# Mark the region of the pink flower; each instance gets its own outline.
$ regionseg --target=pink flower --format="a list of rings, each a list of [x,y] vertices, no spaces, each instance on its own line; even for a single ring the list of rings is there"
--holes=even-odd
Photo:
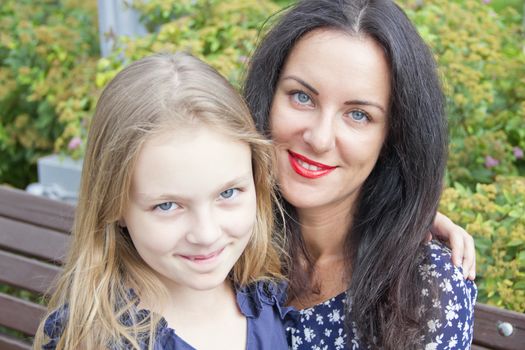
[[[238,57],[238,62],[242,63],[243,64],[247,64],[248,62],[248,57],[243,55],[242,55]]]
[[[514,147],[513,149],[513,153],[516,159],[522,159],[524,156],[524,152],[521,148],[517,147]]]
[[[490,0],[483,0],[483,3],[488,4],[492,1]]]
[[[490,156],[486,156],[485,158],[485,162],[484,164],[486,168],[491,168],[496,166],[499,165],[500,161],[499,160],[494,158]]]
[[[74,150],[78,148],[82,143],[82,141],[80,137],[76,136],[71,139],[68,145],[68,149],[70,150]]]

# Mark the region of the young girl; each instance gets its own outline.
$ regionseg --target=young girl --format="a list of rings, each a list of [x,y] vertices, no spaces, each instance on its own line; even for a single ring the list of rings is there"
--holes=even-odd
[[[180,53],[151,56],[133,63],[119,73],[103,92],[92,121],[84,163],[80,196],[68,259],[48,307],[50,311],[41,325],[35,341],[35,349],[287,349],[283,320],[291,309],[281,306],[285,298],[280,272],[279,255],[271,237],[273,216],[270,144],[259,136],[243,100],[216,71],[190,55]]]

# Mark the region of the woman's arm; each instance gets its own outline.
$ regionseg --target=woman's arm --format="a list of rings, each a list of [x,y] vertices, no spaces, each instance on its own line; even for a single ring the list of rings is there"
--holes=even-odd
[[[446,243],[452,249],[452,261],[454,265],[462,269],[464,277],[474,281],[476,274],[476,264],[475,247],[473,237],[462,228],[454,223],[446,216],[438,212],[431,228],[431,233],[438,238]]]

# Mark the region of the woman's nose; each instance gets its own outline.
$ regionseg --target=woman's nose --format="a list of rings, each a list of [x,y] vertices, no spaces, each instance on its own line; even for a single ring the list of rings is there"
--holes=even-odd
[[[324,153],[331,150],[335,147],[335,133],[334,116],[329,113],[322,113],[304,130],[303,137],[304,141],[317,153]]]

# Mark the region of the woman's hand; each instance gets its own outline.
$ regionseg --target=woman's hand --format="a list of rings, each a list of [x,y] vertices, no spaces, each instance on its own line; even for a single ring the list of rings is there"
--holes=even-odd
[[[475,271],[476,265],[475,247],[473,237],[462,228],[454,223],[446,216],[438,212],[431,227],[431,234],[443,241],[452,249],[452,261],[454,265],[462,268],[464,277],[474,281],[476,273]]]

